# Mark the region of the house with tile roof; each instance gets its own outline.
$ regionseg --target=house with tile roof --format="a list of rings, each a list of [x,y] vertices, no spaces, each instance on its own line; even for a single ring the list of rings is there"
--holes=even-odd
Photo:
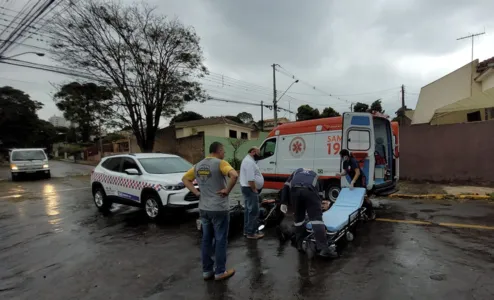
[[[176,138],[182,138],[194,135],[201,134],[205,136],[211,136],[225,138],[232,138],[249,140],[258,138],[258,131],[255,127],[245,124],[241,124],[233,121],[225,117],[212,117],[198,120],[183,122],[178,122],[174,124],[176,134]]]
[[[412,117],[412,125],[419,124],[426,124],[437,125],[494,120],[494,57],[481,62],[477,59],[442,77],[421,88],[418,101]]]

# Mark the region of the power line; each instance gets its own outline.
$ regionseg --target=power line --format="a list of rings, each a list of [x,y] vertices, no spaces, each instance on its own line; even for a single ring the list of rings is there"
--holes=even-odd
[[[391,91],[397,90],[400,88],[398,87],[393,87],[395,88],[391,88],[377,91],[367,92],[352,94],[331,94],[334,96],[341,96],[345,97],[356,96],[369,95],[374,94]],[[321,95],[310,93],[306,93],[290,92],[290,91],[286,93],[288,93],[302,95],[314,96],[319,97],[327,97],[327,95]]]
[[[293,79],[297,79],[302,83],[321,93],[338,100],[341,101],[345,102],[349,104],[353,104],[353,102],[345,99],[343,99],[337,96],[335,96],[330,93],[328,93],[318,88],[317,88],[309,83],[302,80],[289,72],[284,68],[282,66],[278,65],[282,70],[275,68],[275,70],[284,75]]]
[[[20,25],[16,27],[12,33],[6,38],[7,42],[2,43],[0,47],[0,56],[2,56],[9,48],[12,44],[12,42],[17,42],[21,34],[25,32],[28,27],[38,18],[53,4],[55,0],[48,0],[43,3],[38,7],[39,1],[31,8],[26,16],[21,20]],[[36,9],[32,15],[31,14],[35,8]]]
[[[13,23],[18,24],[21,22],[17,21],[14,21],[15,16],[10,15],[0,11],[0,21],[4,21],[8,23]],[[50,33],[48,30],[44,29],[40,29],[41,32],[44,32],[48,34]],[[31,30],[32,29],[38,29],[34,26],[29,26]],[[6,17],[1,17],[1,15],[5,16]],[[10,24],[6,24],[5,26],[9,25]],[[9,18],[6,18],[7,17]]]
[[[32,34],[35,34],[41,29],[48,23],[50,19],[52,20],[54,19],[69,8],[72,5],[70,0],[69,0],[65,7],[65,9],[63,9],[58,12],[54,13],[51,17],[44,20],[44,23],[40,24],[32,33],[19,42],[23,43],[26,39],[30,38]],[[44,14],[45,18],[46,17],[57,7],[61,5],[61,3],[65,0],[59,0],[59,2],[54,5],[51,9]],[[36,21],[33,25],[34,28],[36,24]],[[16,46],[12,47],[15,48],[15,47]],[[38,18],[41,19],[43,18]]]
[[[28,47],[36,49],[43,50],[47,52],[49,52],[52,50],[45,48],[33,45],[31,45],[23,43],[13,42],[13,44],[21,45],[25,47]],[[5,40],[0,39],[0,42],[5,41]]]
[[[72,70],[59,67],[55,67],[47,65],[40,64],[14,59],[1,59],[0,63],[17,66],[40,70],[66,75],[83,78],[90,80],[101,81],[106,81],[102,79],[94,77],[93,75],[80,73],[80,72],[76,73]],[[26,63],[29,64],[31,65],[26,65]]]

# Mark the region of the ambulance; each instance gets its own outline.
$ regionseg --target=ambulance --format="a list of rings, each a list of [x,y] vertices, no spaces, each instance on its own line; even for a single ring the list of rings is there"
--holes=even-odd
[[[366,188],[378,195],[385,195],[395,193],[399,176],[399,130],[398,123],[389,121],[388,116],[377,113],[366,113],[348,112],[339,117],[317,119],[283,124],[276,127],[271,131],[260,147],[260,158],[258,165],[265,180],[264,189],[281,190],[284,183],[293,171],[300,167],[312,169],[319,174],[320,183],[324,189],[325,198],[335,202],[342,186],[348,186],[349,176],[336,176],[341,172],[342,162],[339,155],[340,149],[348,149],[357,160],[363,172]]]

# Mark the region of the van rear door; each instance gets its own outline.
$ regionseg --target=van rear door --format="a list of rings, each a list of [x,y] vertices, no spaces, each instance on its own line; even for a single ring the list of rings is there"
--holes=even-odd
[[[375,151],[375,141],[373,120],[373,116],[369,113],[362,113],[352,112],[343,114],[342,135],[342,149],[346,149],[349,150],[359,163],[362,171],[364,173],[366,186],[368,190],[372,189],[374,184],[375,159],[374,155]],[[345,187],[349,186],[350,179],[348,175],[341,177],[341,186]]]

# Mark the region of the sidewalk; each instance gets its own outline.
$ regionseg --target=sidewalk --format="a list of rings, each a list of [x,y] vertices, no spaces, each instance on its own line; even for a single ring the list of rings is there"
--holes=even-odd
[[[56,158],[58,159],[52,159],[55,160],[64,162],[80,164],[85,165],[95,166],[100,162],[94,161],[90,161],[78,160],[74,162],[74,160],[70,159],[62,159]]]
[[[397,193],[387,196],[390,198],[404,198],[449,199],[474,199],[481,200],[490,199],[494,200],[494,187],[471,186],[465,185],[444,184],[428,183],[429,182],[420,183],[405,181],[400,181],[398,185],[399,189]]]

